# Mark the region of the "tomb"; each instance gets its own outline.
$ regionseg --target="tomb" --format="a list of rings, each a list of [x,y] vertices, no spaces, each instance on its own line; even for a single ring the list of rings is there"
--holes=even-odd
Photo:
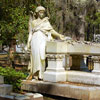
[[[22,82],[22,89],[27,91],[31,91],[43,93],[59,96],[68,97],[77,99],[88,100],[98,100],[100,99],[99,95],[100,91],[100,74],[99,76],[100,70],[100,62],[99,58],[100,54],[100,44],[88,42],[84,42],[68,40],[69,41],[55,41],[47,42],[46,49],[46,53],[48,64],[48,65],[45,72],[44,71],[44,76],[43,81],[35,81],[30,80],[29,82],[25,81]],[[87,71],[86,66],[84,68],[84,64],[82,65],[82,60],[86,63],[86,58],[89,57],[90,55],[93,61],[93,65],[90,65],[94,67],[94,68],[91,72]],[[63,92],[59,93],[60,89]],[[85,68],[85,70],[81,70]],[[65,62],[65,64],[62,63]],[[74,93],[72,92],[75,91]]]

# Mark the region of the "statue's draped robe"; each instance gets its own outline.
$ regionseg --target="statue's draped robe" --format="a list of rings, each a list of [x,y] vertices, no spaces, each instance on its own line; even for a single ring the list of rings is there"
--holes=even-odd
[[[47,17],[46,17],[40,21],[39,22],[37,18],[37,20],[33,20],[31,24],[31,31],[29,32],[28,45],[28,49],[30,46],[31,50],[31,58],[30,69],[32,74],[37,73],[35,72],[39,71],[39,78],[43,79],[41,78],[43,78],[43,74],[45,67],[45,53],[46,41],[49,41],[51,37],[51,32],[53,29],[49,22]]]

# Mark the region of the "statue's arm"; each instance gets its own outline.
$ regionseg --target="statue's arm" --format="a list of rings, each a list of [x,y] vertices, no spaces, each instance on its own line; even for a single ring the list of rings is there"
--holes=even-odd
[[[61,38],[59,39],[64,40],[64,35],[62,35],[57,32],[53,29],[51,31],[50,29],[51,35],[55,38]]]
[[[60,34],[58,33],[53,29],[51,30],[50,31],[53,37],[57,37],[60,38]]]
[[[50,30],[49,31],[54,38],[61,38],[59,39],[64,40],[64,35],[62,35],[55,31],[49,21],[47,17],[46,20],[48,22],[48,26]]]

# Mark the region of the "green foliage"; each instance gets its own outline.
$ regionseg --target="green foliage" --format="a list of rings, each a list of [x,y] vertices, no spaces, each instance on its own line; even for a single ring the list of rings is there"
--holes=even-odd
[[[14,69],[9,67],[4,68],[0,67],[0,75],[4,76],[5,83],[8,84],[12,84],[13,85],[13,89],[16,93],[17,92],[20,90],[21,84],[21,80],[26,78],[26,76],[23,72],[19,71],[18,72]]]
[[[96,20],[94,22],[95,26],[96,25],[100,24],[100,12],[98,12],[94,15],[96,16]]]
[[[85,34],[89,34],[89,41],[92,41],[93,39],[93,33],[96,34],[100,34],[100,25],[99,27],[100,21],[100,12],[96,12],[92,15],[88,14],[86,17],[86,21],[89,25],[89,32]]]
[[[29,15],[29,11],[33,11],[34,12],[36,7],[40,5],[41,5],[47,8],[47,15],[49,15],[51,23],[54,23],[55,19],[56,19],[54,15],[55,15],[56,11],[54,7],[53,8],[54,4],[49,1],[51,0],[37,0],[39,1],[35,0],[13,0],[15,1],[9,0],[1,0],[0,3],[0,35],[1,33],[0,40],[0,44],[7,45],[9,46],[11,43],[11,41],[13,38],[19,41],[19,43],[24,43],[24,45],[27,41],[28,35],[28,27]],[[52,12],[52,16],[51,14]]]
[[[8,6],[10,7],[5,7],[1,6],[1,10],[2,14],[1,17],[2,15],[0,22],[0,26],[1,40],[0,40],[2,44],[6,45],[10,45],[11,39],[16,38],[14,39],[18,39],[21,43],[23,43],[27,41],[28,27],[28,22],[29,16],[27,15],[26,14],[25,10],[27,9],[20,7],[12,7]]]
[[[86,20],[89,24],[90,23],[94,25],[96,25],[100,24],[100,12],[97,12],[93,15],[88,15],[86,16]]]

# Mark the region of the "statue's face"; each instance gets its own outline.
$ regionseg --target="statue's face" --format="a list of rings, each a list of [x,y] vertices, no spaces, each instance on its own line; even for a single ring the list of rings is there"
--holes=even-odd
[[[42,19],[43,19],[45,15],[44,12],[45,11],[39,11],[38,13],[38,17]]]

